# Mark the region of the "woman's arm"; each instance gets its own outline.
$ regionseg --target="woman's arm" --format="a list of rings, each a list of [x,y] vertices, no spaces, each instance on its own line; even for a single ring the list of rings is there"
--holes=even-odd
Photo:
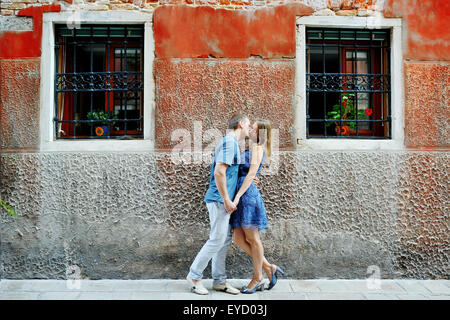
[[[263,147],[255,144],[252,148],[249,172],[248,173],[244,180],[242,185],[236,194],[233,203],[237,206],[238,202],[241,197],[247,190],[248,189],[255,178],[259,167],[263,157],[264,151]]]

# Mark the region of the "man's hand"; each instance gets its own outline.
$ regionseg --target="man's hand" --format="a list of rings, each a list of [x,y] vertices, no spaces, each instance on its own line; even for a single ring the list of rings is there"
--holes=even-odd
[[[256,186],[259,182],[260,181],[258,177],[255,177],[253,181]]]
[[[231,214],[232,212],[236,210],[236,205],[232,202],[230,202],[232,201],[228,199],[224,201],[224,204],[227,214]]]

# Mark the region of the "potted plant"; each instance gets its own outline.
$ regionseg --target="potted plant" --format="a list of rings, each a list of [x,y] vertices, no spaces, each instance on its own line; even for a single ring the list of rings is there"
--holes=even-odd
[[[106,120],[117,120],[118,118],[116,115],[109,111],[105,112],[106,111],[99,111],[89,112],[87,115],[88,120],[97,120],[88,124],[91,125],[91,126],[99,122],[103,125],[101,126],[96,125],[95,132],[97,136],[104,136],[109,134],[109,124],[114,125],[115,121],[110,122]]]
[[[355,130],[356,122],[351,120],[356,120],[356,106],[354,105],[354,101],[355,93],[344,93],[342,95],[341,104],[336,104],[332,106],[332,110],[327,113],[327,119],[333,119],[339,121],[331,122],[327,122],[326,125],[328,127],[334,123],[336,125],[335,129],[338,136],[341,132],[342,135],[355,135]],[[362,110],[357,110],[358,120],[364,120],[368,119],[368,115],[372,114],[372,109],[366,109],[365,112]],[[341,121],[342,119],[342,127],[341,125]]]

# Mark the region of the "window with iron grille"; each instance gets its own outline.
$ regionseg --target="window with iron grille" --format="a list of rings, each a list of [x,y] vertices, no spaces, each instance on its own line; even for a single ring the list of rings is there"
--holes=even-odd
[[[390,30],[342,29],[316,28],[306,28],[306,83],[307,101],[306,106],[307,138],[328,138],[391,139],[390,74]]]
[[[55,115],[54,122],[57,139],[108,139],[143,138],[143,37],[144,33],[143,26],[137,25],[83,25],[77,29],[70,29],[65,25],[55,25],[55,56],[56,60],[55,91]]]

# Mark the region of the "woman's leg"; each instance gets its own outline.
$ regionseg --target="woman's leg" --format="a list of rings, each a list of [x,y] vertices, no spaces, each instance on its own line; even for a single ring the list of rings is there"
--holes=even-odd
[[[233,241],[250,256],[252,256],[251,248],[250,244],[246,239],[245,232],[244,234],[244,229],[241,227],[235,227],[233,231]],[[270,281],[272,280],[271,273],[271,265],[263,255],[263,268],[266,273],[269,280]],[[276,270],[276,265],[273,265],[273,272],[277,271]]]
[[[244,230],[246,240],[249,244],[251,249],[251,255],[253,263],[254,268],[254,272],[253,277],[251,281],[248,286],[249,289],[253,289],[253,288],[262,278],[262,272],[264,253],[264,249],[262,243],[260,239],[258,230],[249,228]]]

